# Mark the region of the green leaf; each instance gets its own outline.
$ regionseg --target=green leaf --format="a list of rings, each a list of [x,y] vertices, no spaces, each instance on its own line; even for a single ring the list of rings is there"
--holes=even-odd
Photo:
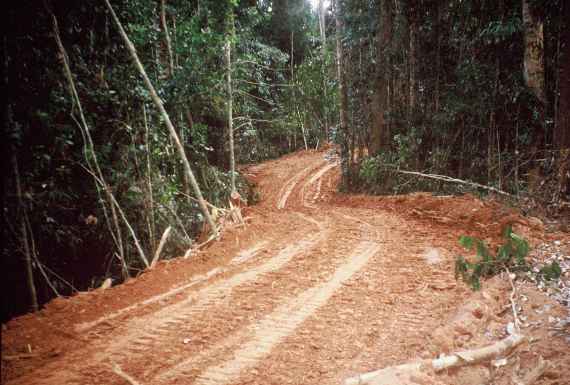
[[[475,241],[475,238],[468,236],[460,236],[459,241],[460,244],[465,248],[469,250],[471,250]]]

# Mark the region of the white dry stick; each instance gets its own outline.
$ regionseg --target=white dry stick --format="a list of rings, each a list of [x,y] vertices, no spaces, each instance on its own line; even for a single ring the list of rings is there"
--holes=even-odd
[[[162,250],[169,236],[172,229],[170,225],[164,232],[162,236],[158,247],[156,251],[153,259],[150,265],[149,269],[153,269],[158,261],[159,258]]]
[[[512,290],[510,296],[510,301],[513,314],[515,333],[519,333],[520,331],[520,327],[521,323],[518,314],[515,300],[516,294],[516,288],[513,281],[510,271],[506,269],[507,276],[509,280]]]
[[[392,171],[402,174],[411,175],[432,179],[436,180],[440,180],[445,182],[461,184],[478,188],[497,193],[498,194],[510,197],[513,197],[513,195],[499,189],[474,182],[471,182],[443,175],[433,174],[427,174],[418,172],[393,169]]]
[[[134,385],[142,385],[142,384],[134,379],[129,375],[122,370],[118,364],[113,364],[112,371],[116,374],[128,382],[129,384]]]
[[[475,364],[487,360],[491,359],[508,351],[517,346],[524,341],[524,336],[516,334],[507,337],[493,344],[482,348],[459,352],[431,360],[427,359],[390,367],[352,377],[345,380],[344,385],[352,385],[371,384],[376,383],[377,380],[383,376],[392,376],[396,373],[407,374],[416,374],[420,372],[422,368],[431,369],[437,372],[456,367]]]

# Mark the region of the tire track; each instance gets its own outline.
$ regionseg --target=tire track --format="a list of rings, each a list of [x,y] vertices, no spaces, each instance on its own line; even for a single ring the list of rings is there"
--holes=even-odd
[[[303,186],[301,193],[301,200],[304,207],[315,208],[317,207],[312,204],[319,197],[321,188],[322,178],[327,172],[334,168],[338,166],[337,162],[333,163],[329,163],[316,172]],[[306,190],[318,181],[319,182],[315,192],[311,200],[311,203],[307,203],[305,196]]]
[[[75,332],[84,332],[104,323],[108,322],[123,315],[140,308],[162,301],[185,291],[207,280],[212,277],[228,271],[230,269],[217,267],[204,274],[193,278],[189,283],[179,286],[161,294],[157,295],[104,316],[92,321],[79,324],[75,327]],[[241,252],[231,260],[230,266],[235,266],[245,262],[259,253],[265,246],[268,242],[260,242],[252,247]]]
[[[314,164],[305,168],[291,178],[284,184],[279,193],[279,198],[277,204],[277,209],[281,210],[285,208],[289,197],[293,191],[297,184],[301,180],[309,174],[315,167]],[[320,166],[322,162],[317,165]]]
[[[101,360],[119,361],[145,350],[152,351],[151,347],[156,344],[160,344],[162,338],[174,332],[182,325],[187,323],[195,316],[204,312],[209,308],[223,300],[238,286],[255,280],[262,275],[279,270],[297,255],[310,249],[326,236],[326,232],[319,232],[286,247],[265,263],[252,269],[237,274],[225,280],[214,283],[189,296],[185,299],[174,304],[167,306],[156,312],[127,322],[125,326],[126,333],[114,341],[102,352],[97,356]]]
[[[198,375],[194,383],[204,385],[219,385],[229,383],[238,378],[242,371],[255,366],[278,344],[297,329],[306,319],[327,302],[338,288],[366,265],[372,256],[376,254],[380,248],[377,244],[365,241],[360,243],[346,262],[337,268],[331,278],[322,284],[308,289],[279,307],[273,312],[251,327],[251,331],[242,329],[221,343],[205,351],[198,357],[193,357],[180,363],[155,377],[152,382],[156,384],[166,384],[174,378],[178,379],[195,376],[194,370],[195,364],[210,357],[214,357],[221,351],[235,350],[233,356],[235,357],[215,366],[211,366]],[[242,348],[236,349],[243,341]]]

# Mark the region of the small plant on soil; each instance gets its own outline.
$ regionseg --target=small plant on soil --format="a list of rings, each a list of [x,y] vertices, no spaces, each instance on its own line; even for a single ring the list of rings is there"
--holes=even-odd
[[[558,262],[554,261],[542,267],[538,273],[537,276],[545,281],[555,280],[559,279],[562,273],[562,270]]]
[[[468,250],[475,249],[476,253],[475,261],[471,262],[463,256],[457,256],[455,266],[455,272],[456,280],[460,275],[464,282],[471,286],[475,290],[479,290],[481,286],[480,279],[491,277],[503,271],[523,271],[528,270],[528,265],[525,259],[530,250],[528,242],[523,238],[513,232],[511,226],[507,226],[503,233],[505,243],[498,247],[494,256],[483,241],[477,238],[468,236],[460,236],[459,243]]]

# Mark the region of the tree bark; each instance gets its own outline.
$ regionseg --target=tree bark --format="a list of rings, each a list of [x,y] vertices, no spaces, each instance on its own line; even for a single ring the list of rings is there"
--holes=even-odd
[[[324,131],[325,137],[325,141],[329,141],[329,131],[328,108],[327,104],[328,98],[328,93],[326,68],[327,70],[326,61],[327,52],[326,41],[326,10],[324,0],[319,0],[318,6],[319,28],[321,40],[322,69],[322,76],[323,90],[324,102],[322,103],[323,109]]]
[[[544,60],[544,48],[543,21],[533,11],[528,0],[522,0],[522,8],[524,28],[524,78],[527,85],[541,102],[545,103],[545,94],[544,89],[545,83]]]
[[[23,200],[20,178],[17,159],[14,148],[12,151],[12,165],[14,174],[16,189],[16,193],[20,215],[21,242],[24,250],[24,258],[26,273],[26,277],[30,302],[31,311],[37,311],[39,307],[37,300],[37,293],[34,281],[32,262],[32,253],[30,247],[30,242],[24,215],[26,209]]]
[[[390,144],[390,137],[389,126],[385,120],[385,113],[387,112],[388,92],[388,85],[390,77],[389,58],[387,50],[390,45],[392,38],[392,0],[384,0],[381,2],[380,15],[380,27],[377,34],[376,63],[376,82],[371,100],[372,127],[370,149],[370,154],[375,155]]]
[[[109,0],[105,0],[106,5],[110,12],[133,60],[135,65],[143,78],[145,84],[148,89],[152,99],[162,116],[181,158],[191,185],[195,193],[201,210],[210,228],[213,235],[218,235],[218,230],[209,212],[204,198],[195,177],[185,153],[184,148],[168,115],[161,100],[155,90],[142,64],[139,59],[134,46],[128,37]]]
[[[337,76],[339,88],[339,129],[337,133],[340,137],[341,159],[341,184],[344,188],[348,187],[350,178],[349,171],[349,162],[348,133],[348,103],[346,79],[344,72],[344,59],[342,43],[342,35],[344,32],[344,27],[342,17],[342,13],[341,0],[334,0],[334,9],[336,32],[335,36],[336,48]]]
[[[227,79],[226,83],[227,91],[227,122],[229,143],[231,184],[231,192],[232,196],[237,193],[235,179],[236,181],[235,160],[234,138],[233,127],[233,101],[232,78],[232,70],[231,55],[232,43],[235,33],[233,9],[230,8],[227,21],[228,25],[227,38],[225,46],[225,53],[226,71]]]
[[[418,23],[417,11],[415,2],[411,2],[408,19],[409,31],[409,76],[409,117],[411,118],[417,106],[417,59]]]
[[[171,40],[168,28],[166,17],[166,0],[160,0],[160,16],[161,28],[163,32],[164,36],[164,40],[166,48],[168,59],[168,77],[172,77],[174,72],[174,61],[172,49]]]
[[[442,12],[446,2],[436,2],[435,6],[436,8],[436,19],[437,19],[435,28],[436,46],[436,69],[435,67],[436,75],[434,95],[434,112],[438,113],[440,109],[440,86],[441,80],[440,76],[441,72],[441,51],[442,35],[443,23]]]
[[[566,200],[570,194],[570,98],[570,4],[567,2],[563,4],[563,15],[562,19],[566,25],[562,27],[561,36],[561,57],[558,71],[559,81],[559,104],[554,136],[555,147],[558,151],[558,177],[560,193],[562,197],[566,196]]]

